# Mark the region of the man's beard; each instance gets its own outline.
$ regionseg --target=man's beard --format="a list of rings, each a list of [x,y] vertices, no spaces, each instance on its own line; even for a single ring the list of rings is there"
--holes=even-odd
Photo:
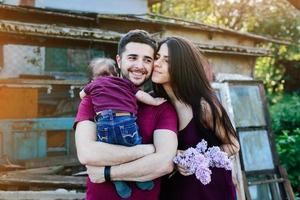
[[[146,68],[142,68],[142,69],[134,67],[131,67],[127,70],[130,72],[139,72],[143,74],[148,74],[148,70],[147,72]]]
[[[131,67],[127,69],[126,73],[124,73],[121,71],[122,78],[123,77],[128,79],[131,81],[133,81],[129,79],[129,75],[130,71],[132,74],[132,72],[136,72],[140,73],[144,75],[144,74],[148,74],[148,70],[147,72],[146,68],[142,68],[142,69],[134,67]],[[150,74],[149,76],[145,77],[145,78],[142,82],[137,85],[136,84],[134,84],[138,87],[142,86],[149,78],[152,75]]]

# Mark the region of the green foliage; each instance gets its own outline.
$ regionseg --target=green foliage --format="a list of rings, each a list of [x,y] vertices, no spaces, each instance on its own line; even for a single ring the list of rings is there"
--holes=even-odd
[[[255,71],[254,75],[255,79],[260,80],[262,80],[266,88],[268,94],[271,95],[275,94],[282,93],[284,88],[284,68],[280,67],[275,68],[274,65],[276,61],[277,60],[273,57],[261,57],[256,59]]]
[[[291,131],[286,130],[282,131],[282,134],[277,136],[276,139],[276,144],[277,150],[279,154],[281,163],[287,170],[289,179],[291,182],[295,192],[299,193],[300,191],[300,138],[300,128],[297,128]]]
[[[300,193],[300,131],[300,95],[283,95],[279,101],[270,107],[270,110],[272,118],[272,128],[275,133],[276,137],[276,143],[277,151],[279,155],[281,164],[286,168],[295,193]]]
[[[272,118],[272,128],[274,132],[278,135],[280,134],[284,131],[288,131],[293,132],[296,128],[300,128],[300,96],[298,95],[284,95],[281,100],[270,107],[270,111]]]

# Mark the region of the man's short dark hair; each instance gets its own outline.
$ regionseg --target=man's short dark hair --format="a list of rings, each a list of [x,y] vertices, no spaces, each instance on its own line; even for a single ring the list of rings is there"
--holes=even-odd
[[[141,30],[135,29],[137,30],[131,30],[120,39],[118,47],[118,55],[121,56],[121,54],[125,51],[125,47],[128,43],[133,42],[146,44],[152,47],[155,53],[157,49],[157,44],[156,42],[147,31]]]

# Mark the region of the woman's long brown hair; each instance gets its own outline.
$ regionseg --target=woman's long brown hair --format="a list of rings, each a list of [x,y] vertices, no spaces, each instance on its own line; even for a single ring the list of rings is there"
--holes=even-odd
[[[192,107],[194,119],[199,123],[197,123],[198,132],[204,132],[204,138],[208,141],[209,145],[221,145],[222,141],[216,136],[216,129],[217,123],[224,127],[226,137],[231,144],[233,144],[229,136],[231,134],[236,137],[236,133],[230,120],[225,110],[217,98],[215,92],[211,86],[205,72],[205,66],[208,62],[197,47],[191,42],[185,39],[178,37],[169,37],[159,43],[159,49],[162,44],[167,44],[169,55],[169,71],[171,79],[170,82],[172,88],[175,95],[178,100]],[[204,112],[205,109],[200,101],[205,100],[209,105],[211,110],[213,122],[213,126],[209,127],[205,125]],[[153,87],[155,92],[158,96],[162,96],[168,99],[168,97],[162,85],[154,84]]]

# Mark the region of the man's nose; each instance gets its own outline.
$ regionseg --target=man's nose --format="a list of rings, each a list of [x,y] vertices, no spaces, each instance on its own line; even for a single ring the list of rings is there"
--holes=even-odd
[[[144,68],[144,61],[142,59],[138,59],[135,64],[135,67],[140,68]]]

